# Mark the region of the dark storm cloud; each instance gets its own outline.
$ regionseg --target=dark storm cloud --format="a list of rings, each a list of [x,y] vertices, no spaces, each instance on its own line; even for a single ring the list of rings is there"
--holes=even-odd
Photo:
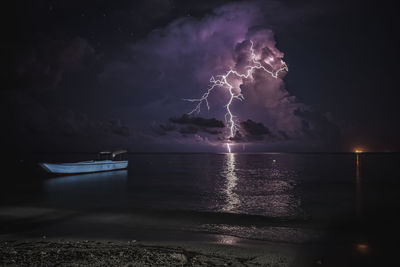
[[[271,135],[270,131],[265,125],[261,123],[257,123],[249,119],[247,120],[240,123],[240,124],[245,132],[246,132],[246,136],[245,136],[248,141],[257,140],[262,140],[267,137],[265,136]]]
[[[168,123],[166,124],[153,124],[151,127],[152,131],[156,134],[161,136],[166,135],[170,132],[174,131],[178,128],[173,124]]]
[[[284,141],[285,140],[289,140],[290,138],[287,133],[281,130],[279,131],[278,132],[278,136],[282,137]]]
[[[180,133],[184,135],[187,135],[194,134],[198,133],[199,129],[198,127],[192,125],[188,125],[188,126],[181,127],[179,130],[179,134]]]
[[[117,136],[126,137],[130,136],[130,130],[128,126],[123,125],[119,119],[103,120],[95,120],[91,118],[86,114],[76,112],[72,110],[67,110],[59,109],[54,112],[50,113],[39,104],[26,100],[19,103],[25,105],[25,108],[31,108],[29,112],[17,112],[19,121],[24,121],[18,131],[29,133],[34,135],[43,133],[48,134],[63,135],[79,137],[80,136],[91,136],[95,139],[100,136]]]
[[[174,123],[179,124],[189,124],[200,127],[211,128],[224,128],[225,126],[223,122],[218,120],[214,118],[208,119],[200,117],[194,117],[185,114],[178,118],[170,118],[169,120]]]
[[[257,123],[249,119],[246,121],[241,122],[241,125],[248,134],[256,136],[268,135],[270,134],[270,130],[261,123]]]
[[[240,130],[236,131],[235,136],[229,139],[232,141],[237,143],[260,142],[274,142],[278,140],[264,124],[259,122],[255,122],[250,119],[248,119],[248,120],[240,122]]]
[[[206,118],[190,116],[185,114],[180,117],[175,117],[169,118],[169,122],[165,124],[160,124],[152,125],[152,131],[156,134],[163,136],[167,135],[168,133],[177,132],[185,136],[195,135],[196,134],[201,133],[209,135],[220,135],[222,132],[222,130],[225,126],[223,122],[218,120],[214,118]]]
[[[22,91],[12,93],[2,94],[7,101],[9,105],[0,107],[2,123],[7,126],[3,128],[3,136],[9,142],[4,146],[27,152],[30,151],[96,151],[101,148],[106,150],[107,146],[119,148],[124,147],[124,143],[129,143],[128,139],[132,136],[130,128],[122,123],[120,119],[96,119],[84,113],[68,109],[54,107],[50,109],[37,101],[31,96]]]

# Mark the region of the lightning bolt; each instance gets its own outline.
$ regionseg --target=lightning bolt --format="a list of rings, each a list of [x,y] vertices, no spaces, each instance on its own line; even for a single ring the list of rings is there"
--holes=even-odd
[[[231,153],[231,148],[229,143],[226,143],[228,153]]]
[[[229,77],[233,75],[239,78],[248,79],[252,74],[255,69],[264,71],[277,80],[279,73],[284,71],[288,71],[288,68],[285,62],[281,60],[282,67],[275,71],[275,72],[267,69],[256,59],[256,55],[254,49],[254,44],[252,40],[250,40],[251,45],[250,48],[250,54],[251,52],[250,60],[252,64],[245,67],[248,71],[244,73],[240,73],[232,69],[232,68],[223,75],[213,76],[210,79],[210,85],[207,90],[200,98],[194,99],[184,99],[182,100],[197,103],[194,108],[194,109],[189,112],[188,115],[197,114],[201,112],[201,107],[204,102],[208,110],[210,110],[210,106],[208,100],[209,96],[215,87],[226,87],[228,91],[230,97],[228,102],[225,106],[226,110],[225,119],[226,123],[228,123],[230,132],[228,139],[233,138],[238,128],[235,121],[236,116],[232,114],[231,107],[232,102],[236,99],[242,101],[245,99],[242,93],[234,93],[234,86],[228,82]],[[269,67],[273,70],[273,66],[268,62],[264,61]],[[228,142],[227,147],[229,154],[231,151],[230,144]],[[269,62],[273,59],[268,58]]]

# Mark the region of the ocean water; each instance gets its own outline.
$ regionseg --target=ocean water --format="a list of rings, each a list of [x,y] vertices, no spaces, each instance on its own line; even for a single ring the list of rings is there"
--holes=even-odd
[[[53,177],[40,170],[34,163],[41,161],[57,162],[87,160],[96,157],[90,154],[47,154],[37,155],[29,160],[16,163],[18,171],[8,177],[2,177],[1,207],[31,207],[96,214],[120,214],[112,219],[127,225],[144,225],[149,230],[152,226],[160,228],[156,221],[166,228],[191,232],[214,233],[235,237],[283,242],[307,243],[318,242],[371,243],[385,241],[398,227],[397,213],[400,207],[399,154],[306,154],[284,153],[249,154],[131,154],[127,155],[129,162],[129,170],[71,176]],[[131,215],[151,218],[140,223],[127,219]]]

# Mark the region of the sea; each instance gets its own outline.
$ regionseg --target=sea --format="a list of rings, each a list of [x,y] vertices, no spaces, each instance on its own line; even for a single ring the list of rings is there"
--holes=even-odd
[[[205,153],[148,153],[126,154],[129,164],[128,170],[56,177],[48,174],[38,167],[37,162],[68,162],[95,159],[97,155],[88,153],[69,153],[65,154],[39,154],[15,162],[12,174],[2,175],[0,207],[2,222],[1,234],[18,233],[31,236],[45,232],[49,235],[91,235],[109,238],[176,239],[195,238],[199,236],[223,236],[215,242],[234,244],[240,240],[250,240],[297,244],[333,244],[353,247],[361,253],[375,250],[396,248],[399,230],[400,192],[400,154],[392,153],[226,153],[219,154]],[[19,228],[5,224],[5,216],[27,219],[30,227]]]

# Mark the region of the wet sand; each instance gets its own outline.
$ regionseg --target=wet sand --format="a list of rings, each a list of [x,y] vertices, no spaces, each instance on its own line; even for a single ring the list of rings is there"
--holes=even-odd
[[[196,227],[198,218],[184,218],[157,214],[139,213],[103,213],[68,211],[64,210],[22,206],[2,206],[0,210],[0,266],[14,265],[21,266],[159,266],[269,266],[311,266],[318,263],[319,259],[314,256],[307,256],[309,251],[313,251],[312,247],[290,243],[253,240],[230,235],[210,232]],[[216,221],[212,218],[207,220]]]
[[[47,241],[41,240],[27,240],[23,241],[3,241],[0,245],[0,264],[3,266],[13,265],[22,266],[52,266],[56,265],[61,266],[290,266],[290,259],[279,254],[263,253],[254,249],[225,246],[223,245],[157,244],[152,244],[133,241],[124,242],[120,241],[58,240]]]
[[[254,231],[254,226],[244,226],[246,222],[231,214],[214,217],[214,215],[203,214],[195,216],[191,213],[174,212],[142,211],[133,211],[129,213],[119,213],[89,212],[43,208],[30,206],[2,206],[0,210],[0,266],[7,266],[120,266],[285,266],[355,266],[367,266],[370,248],[366,245],[359,247],[349,244],[331,244],[302,239],[299,230],[295,231],[286,223],[270,222],[272,229],[278,228],[278,232],[266,231],[262,237],[262,232],[254,232],[253,238],[242,238],[243,228]],[[258,219],[251,217],[251,223],[255,223]],[[232,225],[226,225],[227,221],[232,221]],[[212,229],[203,225],[213,225]],[[238,228],[235,224],[243,225]]]

